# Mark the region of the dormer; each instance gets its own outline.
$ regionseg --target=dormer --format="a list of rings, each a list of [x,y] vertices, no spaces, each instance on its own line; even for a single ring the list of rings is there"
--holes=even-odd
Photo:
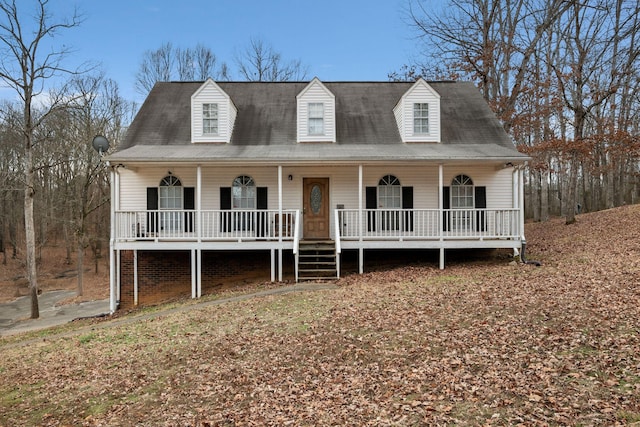
[[[335,97],[318,78],[314,78],[297,96],[297,142],[336,142],[335,103]]]
[[[427,82],[420,78],[404,94],[396,105],[393,110],[401,137],[403,142],[441,142],[440,121],[440,96]]]
[[[230,141],[237,113],[237,109],[230,98],[212,79],[208,79],[202,85],[191,97],[191,143],[229,143]]]

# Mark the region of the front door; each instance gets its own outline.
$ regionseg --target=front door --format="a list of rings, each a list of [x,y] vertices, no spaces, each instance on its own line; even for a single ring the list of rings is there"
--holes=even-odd
[[[329,178],[303,178],[303,213],[304,217],[303,222],[303,237],[306,239],[329,239],[329,198],[328,194],[329,186]]]

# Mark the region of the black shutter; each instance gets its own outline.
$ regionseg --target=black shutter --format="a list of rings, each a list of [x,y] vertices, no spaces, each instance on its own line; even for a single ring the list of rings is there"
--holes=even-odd
[[[147,187],[147,211],[158,211],[158,187]],[[147,212],[147,232],[155,232],[157,229],[158,212]],[[142,232],[138,226],[138,235]]]
[[[450,209],[450,187],[446,186],[443,189],[443,209],[447,210]],[[450,222],[451,214],[447,212],[443,212],[443,231],[451,231],[451,224]]]
[[[366,203],[365,205],[366,209],[377,209],[377,187],[366,187]],[[367,212],[367,229],[369,232],[376,231],[376,212]]]
[[[474,188],[475,202],[475,209],[486,209],[487,206],[486,201],[486,187],[482,186],[482,187],[477,186]],[[476,211],[476,231],[486,231],[486,211]]]
[[[413,209],[413,187],[402,187],[402,209]],[[404,231],[413,231],[413,225],[414,215],[413,211],[408,211],[403,213],[404,217]]]
[[[183,206],[185,210],[195,210],[195,187],[183,187]],[[195,212],[184,212],[184,232],[193,232],[194,228]]]
[[[231,210],[231,187],[220,187],[220,210]],[[227,232],[231,231],[231,212],[222,212],[220,216],[220,228],[222,232]]]
[[[267,212],[258,212],[257,217],[256,232],[258,237],[264,237],[267,233],[268,225],[269,225]],[[268,187],[257,187],[256,200],[256,206],[258,210],[268,210]]]

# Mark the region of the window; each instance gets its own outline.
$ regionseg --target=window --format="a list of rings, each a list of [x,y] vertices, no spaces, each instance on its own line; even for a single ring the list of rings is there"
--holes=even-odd
[[[239,176],[233,181],[232,192],[232,209],[255,209],[256,205],[256,189],[254,179],[248,176]]]
[[[180,180],[171,174],[161,180],[159,188],[159,204],[158,206],[160,210],[166,210],[172,212],[160,212],[160,224],[161,230],[170,231],[180,230],[182,227],[182,214],[175,211],[183,209],[183,188]]]
[[[308,131],[309,135],[324,135],[324,103],[308,103]]]
[[[429,112],[428,103],[414,103],[414,134],[429,134]]]
[[[402,208],[401,200],[402,188],[398,179],[398,178],[392,175],[387,175],[379,180],[378,187],[378,207],[382,209],[394,210]],[[399,211],[388,211],[383,213],[379,218],[381,230],[399,230],[400,222],[400,215]]]
[[[473,229],[473,216],[471,211],[474,207],[474,190],[473,181],[467,175],[458,175],[452,180],[451,189],[451,208],[458,211],[451,211],[452,226],[454,231],[468,231]]]
[[[203,135],[218,135],[218,104],[206,103],[202,105],[203,129]]]
[[[392,175],[387,175],[379,180],[378,187],[378,207],[385,209],[401,209],[401,195],[402,191],[399,179]]]
[[[453,180],[451,186],[451,209],[474,209],[474,192],[473,181],[467,175],[458,175]]]
[[[239,176],[233,181],[232,192],[232,209],[241,210],[254,210],[256,207],[256,187],[253,178],[246,176]],[[248,212],[247,211],[232,213],[233,217],[234,230],[239,231],[249,231],[253,230],[254,218],[255,212]]]

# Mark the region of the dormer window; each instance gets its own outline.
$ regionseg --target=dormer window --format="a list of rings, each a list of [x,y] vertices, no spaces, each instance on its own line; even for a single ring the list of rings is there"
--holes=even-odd
[[[324,103],[309,103],[308,106],[308,131],[309,135],[324,135]]]
[[[441,125],[440,121],[441,115],[441,107],[440,96],[427,82],[420,78],[404,94],[395,106],[393,110],[396,120],[401,140],[406,143],[428,143],[433,142],[437,143],[441,142]]]
[[[222,88],[211,79],[207,79],[191,96],[191,143],[231,143],[232,135],[237,114],[237,109],[230,97]]]
[[[218,104],[212,103],[204,103],[202,105],[203,135],[218,135]]]
[[[429,103],[413,103],[413,126],[414,134],[421,135],[429,135]]]
[[[309,142],[313,143],[326,142],[336,142],[336,120],[335,97],[323,83],[315,77],[296,97],[297,108],[297,142],[302,143]]]

